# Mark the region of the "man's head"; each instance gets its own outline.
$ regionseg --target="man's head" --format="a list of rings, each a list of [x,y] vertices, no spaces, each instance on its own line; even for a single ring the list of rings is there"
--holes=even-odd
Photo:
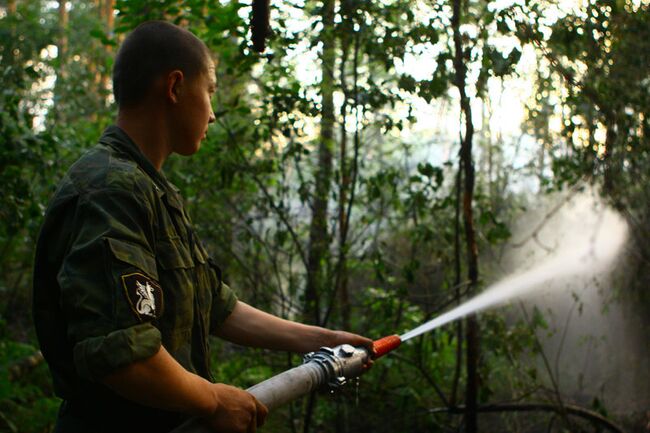
[[[142,24],[129,34],[118,51],[113,72],[113,80],[115,99],[120,109],[121,114],[131,113],[131,121],[144,122],[144,128],[162,127],[162,139],[166,144],[168,151],[188,155],[196,153],[207,131],[208,124],[215,120],[211,102],[211,97],[216,89],[215,64],[206,45],[190,32],[172,24],[160,21],[150,21]],[[164,119],[163,123],[151,124],[151,118]]]
[[[148,95],[156,79],[174,70],[179,70],[183,72],[186,79],[192,79],[202,73],[207,73],[211,58],[210,51],[203,42],[190,32],[173,24],[162,21],[150,21],[139,25],[134,31],[129,34],[122,44],[115,60],[113,71],[113,90],[116,102],[120,108],[128,108],[138,104]]]

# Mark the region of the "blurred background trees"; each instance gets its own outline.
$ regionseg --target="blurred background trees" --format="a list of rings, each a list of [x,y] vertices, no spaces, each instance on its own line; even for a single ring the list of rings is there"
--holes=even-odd
[[[194,0],[84,0],[69,2],[17,0],[0,2],[0,176],[3,188],[0,208],[0,431],[50,432],[58,405],[51,388],[46,367],[40,360],[30,322],[31,264],[34,242],[48,199],[69,164],[94,142],[115,117],[110,78],[113,56],[123,36],[143,20],[166,19],[187,27],[205,41],[218,59],[217,121],[195,158],[170,157],[164,172],[182,190],[202,238],[244,300],[281,316],[378,337],[408,330],[480,291],[499,274],[501,252],[509,245],[516,223],[535,203],[556,192],[592,184],[630,222],[632,236],[625,275],[610,289],[620,301],[635,304],[642,336],[648,333],[650,251],[647,242],[649,212],[650,6],[646,0],[488,1],[340,0],[272,2],[272,36],[263,55],[253,52],[249,40],[250,2]],[[604,385],[600,394],[577,395],[572,387],[554,388],[553,373],[544,368],[544,336],[556,330],[544,311],[532,308],[529,317],[494,311],[416,339],[376,365],[357,387],[351,386],[335,396],[311,396],[271,416],[268,431],[314,432],[319,431],[588,431],[606,428],[562,409],[562,404],[575,403],[591,414],[606,416],[635,431],[644,431],[650,390],[639,403],[620,410]],[[219,379],[245,388],[301,361],[295,356],[239,348],[214,340],[214,370]],[[513,412],[503,402],[545,404],[554,411]],[[641,371],[648,360],[647,337],[635,357]],[[496,415],[481,412],[502,403]]]

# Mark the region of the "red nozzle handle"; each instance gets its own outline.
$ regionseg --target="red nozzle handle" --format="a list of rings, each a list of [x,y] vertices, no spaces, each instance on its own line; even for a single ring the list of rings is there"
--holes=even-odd
[[[400,346],[401,340],[398,335],[390,335],[377,340],[373,342],[373,356],[375,359],[380,357],[390,352]]]

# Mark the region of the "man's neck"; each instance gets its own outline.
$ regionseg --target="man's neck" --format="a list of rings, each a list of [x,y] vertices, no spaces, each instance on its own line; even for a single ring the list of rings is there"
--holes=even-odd
[[[159,172],[163,164],[171,152],[171,146],[167,134],[166,126],[162,115],[155,110],[151,110],[141,107],[136,108],[120,109],[116,122],[117,126],[124,130],[140,149],[145,156]]]

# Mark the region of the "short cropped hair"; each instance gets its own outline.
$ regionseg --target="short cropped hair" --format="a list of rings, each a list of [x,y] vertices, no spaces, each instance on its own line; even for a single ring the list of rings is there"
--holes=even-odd
[[[203,72],[207,72],[208,61],[211,57],[211,53],[205,44],[192,33],[176,25],[162,21],[149,21],[141,24],[126,37],[117,54],[113,69],[113,91],[116,103],[120,107],[134,106],[141,102],[147,95],[155,79],[159,76],[176,69],[180,70],[189,78],[193,78]]]

